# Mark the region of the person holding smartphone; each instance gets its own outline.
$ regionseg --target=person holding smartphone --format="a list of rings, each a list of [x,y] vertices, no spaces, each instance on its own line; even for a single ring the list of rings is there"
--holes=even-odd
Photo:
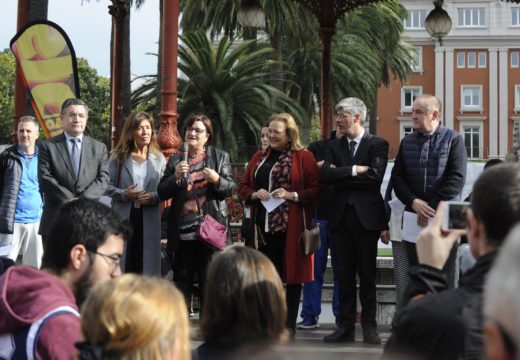
[[[417,359],[479,359],[483,357],[482,310],[482,296],[484,281],[496,258],[508,233],[520,219],[520,164],[510,163],[495,166],[481,174],[475,184],[470,207],[466,210],[467,229],[446,231],[442,227],[442,220],[447,209],[447,203],[441,203],[438,208],[431,224],[421,232],[417,240],[417,252],[419,265],[411,268],[407,298],[408,304],[395,315],[392,324],[392,334],[385,347],[385,358],[398,359],[404,358]],[[448,289],[447,272],[444,268],[454,243],[462,234],[467,234],[471,251],[477,260],[476,264],[462,276],[459,287],[455,289]]]

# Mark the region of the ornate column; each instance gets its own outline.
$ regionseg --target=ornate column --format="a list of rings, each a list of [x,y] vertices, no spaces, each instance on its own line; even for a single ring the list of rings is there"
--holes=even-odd
[[[114,149],[118,141],[123,121],[122,120],[123,101],[122,97],[123,59],[124,31],[124,20],[128,13],[128,3],[123,0],[112,0],[112,5],[109,6],[109,12],[112,17],[112,27],[113,39],[111,79],[111,148]]]
[[[498,96],[498,112],[499,134],[499,157],[504,159],[509,152],[509,144],[508,117],[509,113],[508,92],[508,58],[509,52],[507,47],[500,47],[498,50],[499,54],[498,64],[499,70],[498,68],[498,92],[492,93],[490,90],[490,102],[494,101],[496,104]],[[495,83],[497,80],[495,77]]]
[[[445,48],[441,46],[437,46],[437,42],[435,42],[435,50],[434,48],[435,54],[435,95],[440,99],[443,104],[445,104],[444,87],[445,70],[444,69],[444,54]],[[442,120],[445,121],[445,107],[442,116]]]
[[[445,48],[445,71],[444,75],[445,87],[445,102],[444,100],[445,115],[444,122],[447,127],[454,129],[454,112],[455,114],[454,105],[454,48]]]
[[[179,8],[179,0],[168,0],[163,2],[163,27],[162,64],[163,64],[161,84],[161,98],[160,127],[158,135],[158,141],[164,155],[168,159],[173,154],[179,152],[179,148],[182,142],[177,127],[177,70],[178,64],[177,60],[178,52],[178,30]]]
[[[332,37],[335,33],[335,27],[322,27],[319,28],[319,34],[322,40],[323,49],[322,58],[321,96],[321,104],[320,108],[321,118],[321,135],[322,139],[327,139],[329,136],[329,125],[331,121],[331,116],[330,112],[331,108],[331,86],[330,81],[331,59],[331,41]]]
[[[498,156],[498,139],[499,135],[498,128],[498,103],[496,97],[493,99],[490,98],[489,109],[489,122],[488,120],[489,128],[489,150],[488,154],[484,154],[484,157],[494,158]],[[489,48],[489,91],[490,97],[498,94],[498,86],[497,82],[498,76],[498,48]]]

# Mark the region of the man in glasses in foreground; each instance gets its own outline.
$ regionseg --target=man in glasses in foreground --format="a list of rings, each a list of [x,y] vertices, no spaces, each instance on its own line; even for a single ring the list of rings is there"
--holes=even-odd
[[[70,359],[76,352],[74,343],[80,340],[80,322],[78,309],[93,285],[111,278],[121,275],[120,261],[124,248],[124,241],[130,237],[130,230],[126,222],[122,220],[109,208],[95,200],[79,199],[64,204],[57,213],[49,233],[49,237],[44,250],[41,270],[24,266],[12,266],[0,279],[0,358],[7,359],[37,358],[44,359]]]

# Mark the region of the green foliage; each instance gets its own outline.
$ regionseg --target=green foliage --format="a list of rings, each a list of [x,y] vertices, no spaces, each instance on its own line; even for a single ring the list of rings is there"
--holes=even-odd
[[[245,144],[257,144],[258,135],[261,127],[272,114],[285,111],[289,112],[300,122],[307,121],[307,117],[303,109],[291,98],[269,84],[270,67],[274,62],[271,58],[272,49],[264,44],[253,41],[245,41],[234,45],[228,37],[224,37],[215,49],[203,31],[185,33],[181,36],[182,44],[179,49],[179,68],[185,76],[179,79],[179,119],[181,126],[184,119],[191,114],[204,113],[212,120],[214,135],[213,141],[216,145],[230,152],[233,160],[247,160],[249,155]]]
[[[86,59],[82,58],[78,58],[78,74],[80,82],[80,91],[81,99],[86,102],[90,109],[88,123],[88,130],[91,136],[104,143],[108,146],[110,145],[110,82],[109,78],[98,75],[97,70],[90,67]]]
[[[332,106],[343,97],[354,96],[362,98],[369,107],[376,103],[377,88],[382,84],[388,86],[392,77],[404,80],[411,75],[411,57],[408,46],[402,43],[403,20],[407,15],[406,9],[396,0],[386,0],[363,6],[344,15],[336,24],[336,34],[333,39],[331,59],[331,80]],[[267,26],[266,32],[275,51],[275,59],[283,59],[284,63],[285,91],[303,107],[310,118],[319,111],[321,92],[322,44],[315,30],[319,28],[318,21],[308,10],[293,0],[258,0],[266,12]],[[183,12],[182,27],[186,29],[201,29],[209,31],[212,37],[220,34],[231,35],[242,30],[236,19],[238,10],[241,4],[241,0],[181,0],[181,8]],[[313,134],[315,125],[305,121],[301,132]]]
[[[11,136],[13,127],[14,105],[15,72],[15,59],[10,50],[11,49],[4,49],[0,54],[0,144],[7,144],[12,142],[12,138]]]
[[[390,0],[367,5],[348,13],[337,23],[336,34],[333,38],[331,52],[331,80],[332,106],[346,96],[353,96],[363,99],[369,108],[373,103],[377,89],[381,83],[387,85],[392,75],[400,79],[404,79],[411,74],[410,61],[411,57],[408,47],[400,41],[403,29],[402,16],[406,16],[406,10],[396,0]],[[293,82],[289,90],[292,97],[296,98],[305,109],[312,113],[319,107],[321,91],[321,64],[322,58],[321,41],[316,34],[311,34],[306,37],[296,36],[290,33],[286,37],[286,44],[283,56],[293,74],[292,78]]]

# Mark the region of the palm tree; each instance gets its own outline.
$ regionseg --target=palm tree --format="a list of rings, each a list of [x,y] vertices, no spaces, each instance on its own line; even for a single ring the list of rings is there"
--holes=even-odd
[[[228,150],[234,160],[247,160],[248,156],[245,144],[257,143],[258,133],[263,123],[275,112],[290,111],[299,121],[307,121],[305,111],[291,98],[268,83],[270,67],[274,62],[271,58],[273,50],[264,44],[258,44],[253,40],[245,41],[232,48],[232,42],[226,35],[214,49],[211,42],[203,31],[185,33],[181,36],[182,44],[179,49],[179,68],[186,77],[179,79],[179,119],[180,125],[186,117],[195,113],[204,113],[212,119],[214,131],[214,144]]]
[[[284,35],[291,33],[297,36],[307,36],[315,31],[315,27],[311,25],[314,19],[312,15],[293,0],[258,0],[266,14],[266,29],[271,46],[274,50],[272,56],[275,61],[272,66],[271,75],[271,84],[280,90],[283,90],[284,79],[283,81],[282,53],[285,43],[283,39]],[[231,38],[239,31],[243,30],[237,22],[237,14],[243,0],[181,0],[180,7],[183,14],[181,25],[184,30],[195,30],[202,29],[210,32],[212,39],[221,34]]]
[[[411,57],[407,46],[401,42],[401,34],[403,30],[402,19],[406,14],[406,10],[395,0],[390,0],[361,7],[356,10],[346,14],[337,24],[337,32],[333,39],[332,52],[331,84],[332,104],[347,96],[354,96],[363,99],[368,107],[374,107],[376,103],[377,88],[382,84],[388,84],[391,76],[394,75],[403,80],[411,73],[410,64]],[[296,37],[290,33],[285,36],[287,40],[283,55],[288,67],[293,73],[291,78],[292,82],[288,91],[309,113],[313,113],[318,108],[320,101],[321,59],[321,41],[315,33],[307,37]]]
[[[389,86],[392,78],[404,81],[411,77],[413,64],[412,47],[402,42],[403,21],[408,15],[406,8],[396,0],[389,0],[368,5],[350,13],[340,22],[340,26],[348,28],[349,32],[365,39],[368,43],[375,57],[379,60],[379,65],[376,69],[377,81],[373,84],[370,99],[367,103],[371,105],[370,118],[370,132],[376,135],[377,113],[377,91],[380,86]]]

